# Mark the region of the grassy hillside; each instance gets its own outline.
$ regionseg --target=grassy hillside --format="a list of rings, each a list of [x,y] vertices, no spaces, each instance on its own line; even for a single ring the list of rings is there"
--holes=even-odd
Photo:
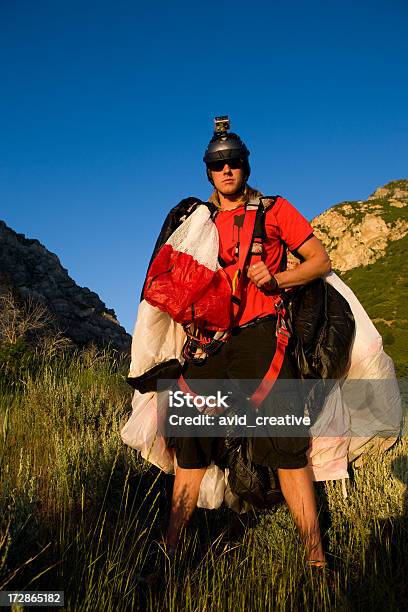
[[[383,339],[385,350],[394,359],[399,377],[408,377],[408,235],[402,239],[388,244],[386,256],[367,266],[353,269],[342,274],[343,280],[352,288],[374,322]]]
[[[0,378],[0,589],[16,590],[57,589],[65,591],[66,610],[86,612],[121,610],[211,611],[374,610],[401,610],[408,599],[408,534],[406,528],[408,516],[408,443],[406,437],[385,455],[369,458],[364,468],[357,471],[348,486],[348,499],[343,498],[340,482],[319,486],[319,511],[326,549],[334,572],[330,578],[311,576],[304,566],[302,547],[286,506],[237,518],[230,510],[197,511],[175,563],[170,566],[160,545],[168,510],[172,479],[137,458],[136,453],[122,444],[118,431],[129,412],[131,392],[123,382],[127,364],[114,362],[109,355],[91,351],[60,357],[36,356],[35,367],[27,367],[28,361],[3,356]],[[144,576],[156,568],[156,581],[146,582]]]

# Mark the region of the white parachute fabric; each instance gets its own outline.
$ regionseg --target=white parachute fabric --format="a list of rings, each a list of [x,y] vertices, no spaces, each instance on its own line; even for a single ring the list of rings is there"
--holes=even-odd
[[[386,450],[395,443],[400,431],[402,415],[401,400],[399,388],[392,359],[382,350],[371,358],[361,362],[354,370],[353,374],[356,379],[347,378],[342,388],[343,401],[350,415],[351,429],[351,435],[348,453],[348,459],[358,465],[362,463],[364,453],[373,451],[382,452]],[[364,378],[357,378],[360,373],[364,374]]]
[[[189,255],[199,264],[215,272],[221,268],[218,260],[219,242],[219,235],[216,227],[212,220],[210,211],[207,206],[198,206],[194,212],[173,232],[165,244],[172,246],[174,250]]]
[[[211,509],[217,509],[223,504],[226,486],[224,474],[224,471],[220,469],[217,465],[211,464],[207,468],[200,486],[199,497],[198,496],[197,506],[202,508]]]
[[[131,363],[128,377],[133,378],[138,378],[156,366],[169,360],[176,359],[183,365],[182,351],[186,336],[182,325],[174,321],[169,314],[143,300],[139,305],[137,318],[132,338],[131,357]]]
[[[342,399],[340,383],[336,382],[325,401],[324,406],[318,419],[311,429],[311,440],[308,452],[308,466],[315,481],[344,479],[348,477],[347,467],[348,463],[347,457],[349,442],[350,418]]]
[[[166,445],[166,441],[163,434],[167,408],[167,392],[158,393],[154,392],[142,394],[135,390],[132,401],[132,413],[129,419],[120,432],[123,443],[140,452],[143,459],[154,465],[166,473],[174,473],[177,468],[177,463],[175,455]],[[213,509],[220,507],[224,500],[225,484],[224,472],[213,463],[207,468],[201,484],[197,506],[202,508]]]
[[[361,304],[350,288],[334,273],[330,273],[325,279],[346,298],[352,310],[356,327],[347,374],[344,379],[337,384],[327,398],[320,415],[311,431],[312,437],[308,455],[308,464],[315,480],[329,480],[348,477],[347,470],[347,463],[354,460],[357,465],[363,461],[363,456],[374,449],[383,451],[394,444],[399,434],[402,414],[400,394],[392,360],[384,351],[381,337]]]
[[[135,390],[132,401],[132,413],[129,419],[121,431],[121,437],[123,442],[140,453],[143,458],[157,467],[167,473],[174,473],[173,457],[171,451],[167,448],[165,439],[160,432],[163,430],[161,419],[165,416],[160,408],[161,403],[156,392],[153,392],[141,394],[139,391]]]
[[[186,337],[182,325],[178,323],[165,311],[142,300],[139,305],[132,341],[130,370],[128,376],[132,378],[138,378],[156,366],[169,360],[176,359],[183,365],[182,350]],[[219,269],[218,256],[219,237],[216,227],[210,217],[210,210],[205,206],[199,206],[171,235],[166,243],[180,252],[188,254],[210,270],[215,271]]]

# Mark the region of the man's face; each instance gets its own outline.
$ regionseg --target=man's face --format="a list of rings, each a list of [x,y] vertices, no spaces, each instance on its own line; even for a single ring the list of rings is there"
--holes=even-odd
[[[242,167],[242,162],[239,160],[228,160],[226,161],[221,161],[213,162],[209,167],[214,184],[214,186],[218,191],[224,195],[232,195],[239,191],[244,181],[244,175]]]

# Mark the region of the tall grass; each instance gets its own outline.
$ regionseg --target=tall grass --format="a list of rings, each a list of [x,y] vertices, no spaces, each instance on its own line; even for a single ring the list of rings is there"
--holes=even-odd
[[[385,455],[369,458],[365,466],[354,473],[345,500],[339,482],[317,485],[320,514],[326,549],[334,572],[329,577],[312,575],[305,568],[302,548],[286,506],[240,517],[225,509],[214,511],[198,510],[184,537],[176,559],[171,564],[161,544],[169,503],[172,479],[139,459],[134,451],[122,445],[118,431],[129,413],[131,393],[123,380],[127,364],[113,359],[109,353],[90,351],[67,354],[65,358],[37,356],[36,362],[2,378],[0,397],[0,517],[0,589],[64,589],[67,610],[247,610],[402,610],[408,601],[408,544],[407,523],[408,445],[406,437]]]

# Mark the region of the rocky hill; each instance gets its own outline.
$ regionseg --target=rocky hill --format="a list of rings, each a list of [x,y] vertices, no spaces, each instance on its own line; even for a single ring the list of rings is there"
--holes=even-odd
[[[354,291],[382,335],[385,349],[394,360],[399,376],[408,378],[408,180],[404,179],[391,182],[379,188],[364,201],[348,201],[337,204],[311,221],[317,236],[321,239],[331,256],[333,268]]]
[[[106,307],[97,294],[86,288],[79,287],[69,276],[67,270],[63,268],[57,256],[46,249],[38,240],[26,238],[23,234],[18,234],[0,220],[0,293],[10,289],[23,301],[31,298],[45,306],[52,316],[57,327],[76,344],[82,346],[92,342],[98,346],[110,345],[120,351],[129,351],[131,338],[119,323],[113,310]]]
[[[385,256],[387,248],[390,243],[401,239],[408,234],[408,180],[397,180],[380,187],[365,201],[347,201],[336,205],[313,219],[312,223],[316,235],[330,252],[333,266],[336,270],[343,272],[361,266],[365,266]]]

